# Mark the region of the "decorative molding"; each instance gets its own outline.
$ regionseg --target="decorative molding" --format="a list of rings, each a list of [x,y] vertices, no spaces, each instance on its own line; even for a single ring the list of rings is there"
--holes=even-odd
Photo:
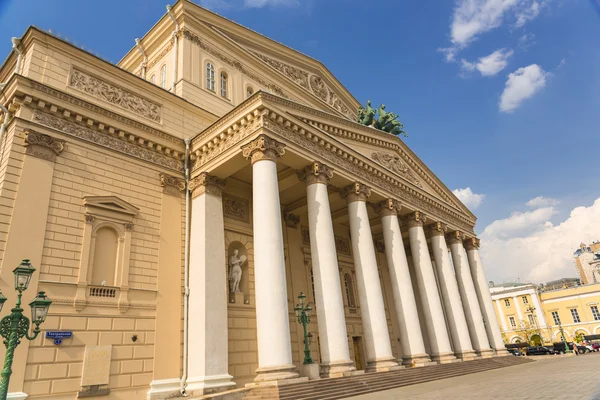
[[[380,240],[376,240],[375,245],[376,250],[381,253],[384,253],[385,251],[385,243],[383,239],[378,239]]]
[[[374,205],[373,207],[380,217],[391,216],[397,216],[401,208],[401,203],[396,200],[390,198],[385,200]]]
[[[93,224],[96,218],[95,216],[88,214],[86,214],[85,217],[85,223],[88,224]]]
[[[186,29],[183,29],[178,32],[178,36],[189,40],[193,43],[198,45],[202,49],[236,69],[243,74],[267,88],[274,93],[281,97],[288,98],[283,89],[273,83],[266,80],[264,78],[250,70],[239,61],[229,57],[213,47],[208,45],[206,41],[201,38],[197,35]]]
[[[44,113],[38,110],[34,110],[33,116],[33,120],[40,124],[57,130],[63,133],[100,146],[146,161],[172,170],[183,171],[183,163],[173,158],[165,156],[152,150],[141,147],[124,139],[125,135],[114,137],[104,134],[95,131],[55,116]]]
[[[300,217],[296,215],[291,213],[285,212],[283,216],[285,222],[287,227],[293,228],[296,229],[300,221]]]
[[[184,179],[176,177],[162,173],[159,173],[160,183],[163,188],[163,193],[173,196],[180,197],[185,190],[186,185]]]
[[[346,238],[340,236],[334,235],[334,239],[336,250],[339,253],[346,254],[344,255],[352,256],[352,251],[350,241]],[[302,225],[301,229],[302,243],[305,245],[310,246],[310,232],[308,227]]]
[[[285,153],[285,144],[279,142],[263,134],[258,136],[259,137],[246,145],[242,147],[242,154],[247,159],[251,159],[251,163],[253,164],[258,161],[264,160],[268,160],[276,162],[278,158],[283,156]]]
[[[211,194],[217,196],[222,196],[222,190],[225,186],[225,181],[210,175],[204,172],[190,180],[188,187],[192,195],[192,198],[194,198],[205,193]]]
[[[253,52],[257,57],[267,64],[281,73],[289,79],[314,95],[336,110],[352,120],[356,119],[356,113],[351,110],[335,93],[324,81],[320,76],[313,74],[307,72],[271,58],[257,52]]]
[[[333,178],[333,174],[334,170],[330,167],[322,163],[315,161],[310,165],[297,172],[297,175],[300,180],[308,185],[316,183],[328,184],[329,180]]]
[[[164,56],[170,52],[173,47],[173,42],[171,39],[160,52],[159,54],[152,58],[152,60],[148,62],[146,69],[149,70],[160,61],[162,60]]]
[[[478,250],[480,246],[480,241],[478,238],[474,237],[470,238],[469,238],[464,241],[464,246],[467,251],[472,250]]]
[[[133,223],[125,223],[124,225],[125,231],[133,231],[134,225]]]
[[[409,168],[407,164],[403,162],[399,155],[380,152],[372,152],[372,159],[376,162],[414,184],[418,187],[423,188],[423,186],[419,180]]]
[[[37,132],[33,130],[28,129],[24,131],[25,137],[24,139],[26,148],[26,154],[53,162],[56,160],[56,156],[60,154],[64,149],[65,145],[65,140],[54,138],[51,136]]]
[[[357,201],[361,201],[366,202],[367,198],[371,195],[371,189],[370,187],[359,182],[354,183],[349,185],[343,188],[340,193],[340,196],[344,199],[349,203]]]
[[[301,227],[302,243],[309,246],[310,246],[310,232],[308,227],[304,226]]]
[[[161,106],[149,100],[143,98],[127,90],[113,85],[98,78],[76,69],[72,69],[69,84],[70,86],[99,99],[103,100],[158,123],[161,121]]]
[[[419,227],[423,227],[427,220],[427,217],[419,211],[415,211],[405,216],[404,221],[408,226],[410,230],[410,228]]]
[[[20,77],[17,79],[27,79],[28,81],[34,89],[68,103],[102,115],[118,122],[125,124],[183,147],[185,142],[181,139],[155,129],[147,125],[107,110],[103,108],[60,91],[24,77]]]
[[[224,193],[223,198],[223,211],[225,216],[245,222],[249,224],[249,202],[248,200],[236,197]]]

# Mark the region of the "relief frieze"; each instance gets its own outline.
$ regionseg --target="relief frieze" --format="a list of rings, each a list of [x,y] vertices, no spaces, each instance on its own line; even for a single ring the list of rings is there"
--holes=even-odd
[[[107,135],[55,116],[44,113],[38,110],[34,110],[33,116],[33,120],[40,124],[57,130],[63,133],[110,149],[163,167],[179,171],[183,171],[183,162],[166,156],[121,139]]]
[[[225,216],[245,222],[249,224],[249,204],[248,200],[232,196],[225,194],[223,197],[223,212]]]
[[[141,116],[149,119],[155,122],[160,122],[161,107],[157,104],[151,101],[138,96],[129,91],[116,86],[76,69],[72,69],[69,85],[92,96],[110,103]]]
[[[419,180],[409,168],[408,166],[398,155],[380,152],[372,152],[372,159],[384,167],[392,171],[398,175],[406,179],[417,186],[421,188],[423,187]]]

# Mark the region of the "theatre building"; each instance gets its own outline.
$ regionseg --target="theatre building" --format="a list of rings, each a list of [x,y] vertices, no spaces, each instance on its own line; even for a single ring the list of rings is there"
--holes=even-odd
[[[41,333],[33,342],[24,338],[16,350],[9,390],[11,399],[39,398],[68,399],[89,396],[117,399],[156,399],[227,391],[248,386],[305,381],[304,332],[294,311],[301,291],[312,308],[310,349],[320,377],[335,377],[446,364],[506,354],[473,229],[476,218],[398,136],[376,125],[387,114],[383,107],[374,119],[372,107],[359,110],[360,102],[318,61],[186,1],[179,0],[115,66],[33,26],[22,35],[0,69],[0,131],[0,288],[8,298],[3,314],[14,304],[13,269],[27,258],[36,269],[22,302],[27,305],[39,290],[53,300]],[[45,333],[72,332],[59,345]]]

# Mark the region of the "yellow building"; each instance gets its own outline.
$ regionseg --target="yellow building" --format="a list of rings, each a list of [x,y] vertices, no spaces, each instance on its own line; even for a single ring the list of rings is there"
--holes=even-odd
[[[336,377],[467,360],[506,355],[473,229],[477,219],[398,136],[374,127],[374,108],[361,109],[362,121],[356,121],[359,103],[323,64],[189,2],[179,0],[116,66],[35,27],[28,28],[0,68],[0,289],[13,301],[13,268],[27,257],[37,270],[23,299],[26,305],[37,291],[45,291],[53,302],[43,330],[73,334],[59,345],[43,334],[17,347],[9,389],[11,399],[42,398],[61,400],[103,395],[111,399],[155,399],[198,395],[262,384],[305,382],[309,377]],[[304,335],[294,312],[301,291],[314,308],[309,330],[314,336],[311,348],[318,365],[303,367]],[[381,106],[378,120],[394,125],[396,116]]]
[[[494,287],[490,288],[495,305],[498,320],[506,343],[528,342],[533,343],[538,341],[540,336],[544,343],[550,344],[561,340],[559,324],[562,326],[566,339],[570,341],[581,338],[585,335],[600,334],[600,284],[576,286],[564,289],[549,290],[538,293],[538,286],[531,284],[517,284]]]

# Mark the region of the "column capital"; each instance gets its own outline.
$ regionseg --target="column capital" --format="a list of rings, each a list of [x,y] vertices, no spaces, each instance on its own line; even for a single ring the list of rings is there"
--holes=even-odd
[[[205,193],[214,194],[212,195],[221,196],[222,194],[222,190],[225,186],[225,181],[212,176],[205,172],[198,175],[190,180],[189,185],[189,189],[193,198]]]
[[[480,245],[480,239],[479,239],[475,237],[470,237],[472,238],[465,239],[463,243],[466,250],[478,250]]]
[[[451,244],[462,243],[465,238],[465,234],[460,231],[456,230],[451,232],[447,235],[447,240],[448,244]]]
[[[278,142],[263,134],[258,136],[257,138],[248,144],[242,147],[242,153],[245,158],[250,159],[252,164],[258,161],[265,160],[270,160],[276,162],[278,158],[285,154],[285,144]]]
[[[447,231],[447,225],[443,223],[438,221],[428,225],[428,228],[430,236],[445,236],[445,235]]]
[[[426,215],[419,211],[414,211],[404,217],[404,223],[407,224],[409,229],[415,227],[419,226],[422,227],[426,223],[427,219]]]
[[[401,205],[399,201],[389,198],[376,204],[373,207],[380,217],[391,216],[397,216],[401,208]]]
[[[367,198],[371,195],[371,188],[359,182],[356,182],[343,188],[342,188],[339,195],[349,203],[360,201],[366,202]]]
[[[320,183],[327,184],[329,180],[333,177],[333,169],[325,164],[315,161],[313,163],[298,171],[297,170],[297,175],[300,180],[309,185],[316,183]]]
[[[174,196],[180,196],[185,190],[186,185],[184,179],[176,177],[162,173],[159,173],[160,183],[163,188],[163,193],[168,194]]]
[[[55,138],[51,136],[29,129],[24,131],[25,138],[26,154],[50,161],[55,161],[57,156],[64,150],[65,144],[65,140]]]

